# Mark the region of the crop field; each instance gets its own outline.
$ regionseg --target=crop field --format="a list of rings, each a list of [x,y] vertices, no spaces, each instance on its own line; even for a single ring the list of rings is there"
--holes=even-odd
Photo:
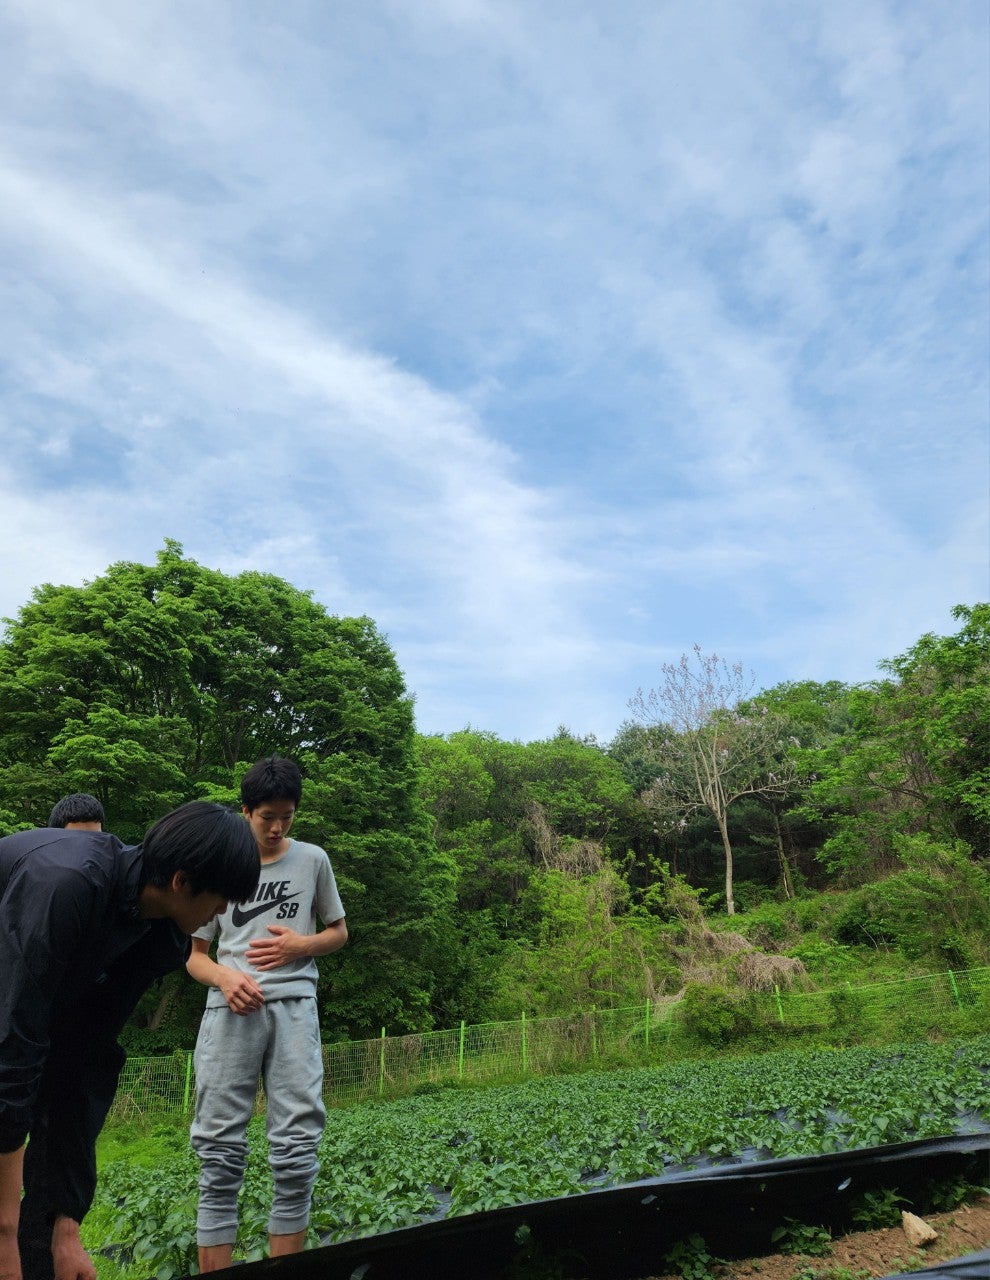
[[[434,1219],[552,1197],[577,1196],[590,1189],[721,1163],[859,1149],[918,1139],[990,1130],[990,1035],[938,1044],[913,1044],[899,1047],[781,1052],[743,1058],[683,1061],[667,1066],[535,1080],[486,1090],[443,1088],[398,1101],[369,1103],[331,1111],[321,1151],[322,1168],[315,1196],[312,1241],[325,1243]],[[120,1275],[169,1277],[188,1273],[195,1261],[196,1160],[189,1150],[184,1121],[157,1127],[154,1168],[119,1159],[103,1169],[96,1205],[84,1228],[89,1249],[100,1252],[100,1280]],[[251,1123],[251,1157],[242,1197],[239,1256],[262,1257],[270,1192],[261,1116]]]

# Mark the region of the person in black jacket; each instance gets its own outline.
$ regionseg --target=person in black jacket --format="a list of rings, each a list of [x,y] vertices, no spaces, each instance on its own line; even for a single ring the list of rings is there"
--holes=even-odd
[[[258,849],[249,825],[234,810],[196,800],[169,813],[150,828],[139,846],[124,846],[112,833],[42,828],[0,838],[0,1280],[72,1280],[95,1280],[95,1268],[80,1242],[79,1225],[91,1204],[96,1184],[95,1144],[113,1100],[124,1055],[116,1038],[143,993],[161,976],[184,965],[190,948],[189,936],[234,903],[253,896],[261,873]]]

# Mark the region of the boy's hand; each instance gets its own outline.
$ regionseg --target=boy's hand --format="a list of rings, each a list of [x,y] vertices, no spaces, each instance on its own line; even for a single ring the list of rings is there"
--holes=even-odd
[[[247,1015],[260,1009],[265,1000],[260,986],[251,975],[221,965],[221,972],[217,983],[231,1011],[240,1015]]]
[[[61,1216],[56,1219],[52,1234],[52,1254],[55,1280],[96,1280],[96,1269],[92,1260],[82,1247],[79,1232],[79,1224],[68,1217]]]
[[[247,948],[246,959],[255,967],[261,970],[268,970],[276,968],[307,954],[304,936],[284,926],[268,925],[268,933],[275,936],[253,939]]]

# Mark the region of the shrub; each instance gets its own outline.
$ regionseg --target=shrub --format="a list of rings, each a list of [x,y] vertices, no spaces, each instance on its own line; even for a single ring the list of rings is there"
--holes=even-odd
[[[835,921],[836,937],[840,942],[896,949],[912,960],[932,959],[952,967],[966,968],[985,963],[990,953],[990,877],[984,869],[970,861],[965,845],[939,843],[922,834],[897,839],[897,851],[906,868],[852,893]]]
[[[736,912],[746,914],[760,910],[765,906],[775,906],[778,891],[774,886],[753,880],[735,879],[733,886],[733,896]]]
[[[690,983],[685,990],[681,1013],[685,1027],[689,1033],[705,1044],[724,1046],[759,1029],[760,1023],[757,1003],[749,993],[708,984]]]
[[[781,903],[765,902],[748,912],[741,918],[737,917],[735,924],[745,932],[754,945],[763,949],[769,949],[799,936],[801,931],[794,902]]]

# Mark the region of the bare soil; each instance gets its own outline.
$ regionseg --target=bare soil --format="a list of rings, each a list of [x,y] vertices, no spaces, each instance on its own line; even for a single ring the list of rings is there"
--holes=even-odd
[[[725,1280],[793,1280],[800,1275],[809,1279],[812,1272],[821,1280],[863,1280],[867,1277],[882,1277],[913,1270],[922,1270],[937,1263],[990,1247],[990,1196],[982,1196],[949,1212],[926,1215],[924,1219],[937,1233],[937,1239],[922,1248],[912,1247],[901,1228],[856,1232],[834,1240],[830,1253],[824,1256],[781,1254],[728,1262],[717,1267],[717,1274]],[[680,1280],[677,1276],[666,1275],[643,1280]]]

